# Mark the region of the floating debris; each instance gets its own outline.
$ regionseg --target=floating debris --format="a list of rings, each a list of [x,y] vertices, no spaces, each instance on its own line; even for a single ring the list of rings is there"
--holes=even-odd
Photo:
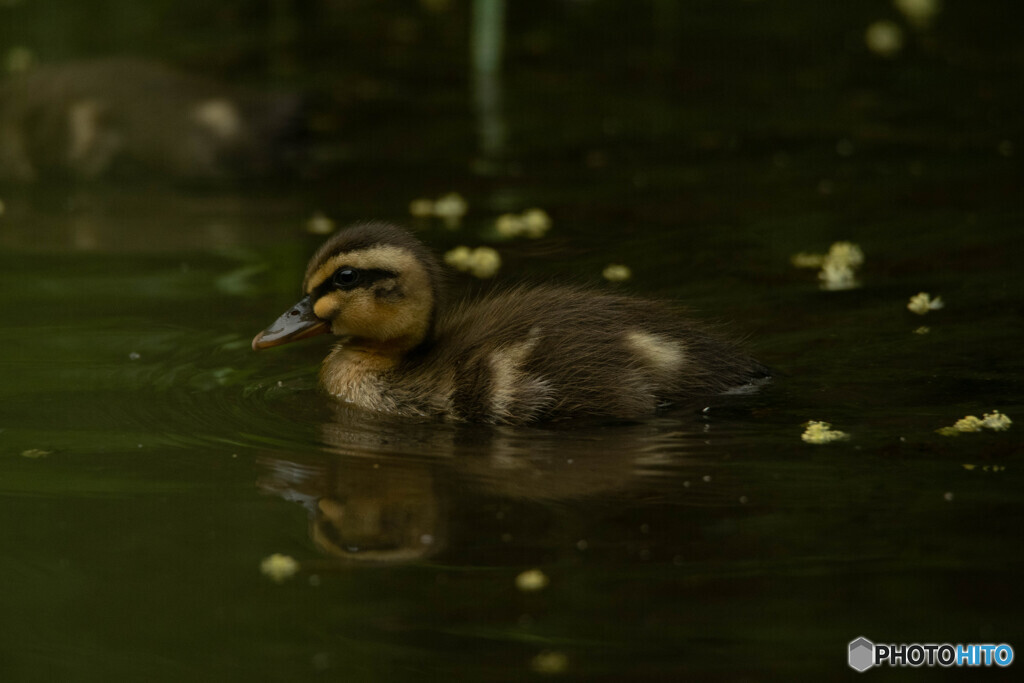
[[[5,211],[5,207],[4,203],[1,199],[0,202],[0,216],[2,216],[3,215]]]
[[[523,592],[535,592],[545,589],[549,583],[549,580],[545,573],[539,569],[531,569],[518,574],[515,580],[515,584],[518,589]]]
[[[52,454],[52,451],[49,451],[41,449],[34,448],[32,449],[28,449],[21,452],[21,456],[26,458],[35,459],[46,457]]]
[[[327,235],[335,231],[335,222],[322,212],[317,211],[306,221],[306,231],[311,234],[320,235]]]
[[[558,651],[544,651],[532,658],[530,662],[530,668],[537,673],[550,675],[563,673],[567,670],[569,661],[566,654]]]
[[[914,334],[923,335],[929,334],[932,329],[928,326],[920,326],[914,330]]]
[[[947,436],[956,436],[962,433],[968,433],[979,432],[986,428],[995,431],[1007,431],[1012,424],[1012,419],[996,410],[992,412],[984,414],[983,418],[979,418],[973,415],[969,415],[956,421],[952,426],[943,427],[935,431],[940,435]]]
[[[503,214],[496,219],[495,226],[496,231],[504,237],[517,237],[521,236],[535,239],[543,237],[553,224],[550,217],[543,209],[533,208],[518,214],[509,213]]]
[[[903,46],[903,32],[899,25],[894,22],[886,20],[880,20],[869,25],[865,33],[865,43],[870,51],[882,57],[889,58],[896,56],[901,50]]]
[[[282,554],[276,553],[262,560],[260,567],[262,573],[269,578],[277,583],[281,583],[293,577],[299,571],[299,564],[294,558]]]
[[[603,277],[610,282],[622,282],[630,279],[632,275],[630,267],[620,264],[611,264],[606,266],[602,272]]]
[[[823,444],[841,440],[845,440],[849,438],[849,434],[838,430],[833,430],[830,423],[819,421],[810,421],[805,424],[805,430],[801,436],[802,440],[808,443],[815,444]]]
[[[479,278],[488,278],[494,276],[501,266],[501,258],[497,251],[490,247],[483,246],[474,249],[464,246],[459,246],[447,252],[444,256],[445,263],[461,271],[470,273]]]
[[[933,310],[938,310],[943,308],[945,304],[939,296],[933,298],[926,292],[921,292],[911,297],[907,305],[907,309],[912,312],[919,315],[924,315]]]
[[[856,277],[856,271],[864,262],[863,252],[857,244],[847,241],[840,241],[832,244],[827,254],[816,254],[805,252],[801,252],[791,257],[791,264],[800,268],[821,268],[818,277],[821,289],[828,291],[837,291],[851,289],[861,286]]]

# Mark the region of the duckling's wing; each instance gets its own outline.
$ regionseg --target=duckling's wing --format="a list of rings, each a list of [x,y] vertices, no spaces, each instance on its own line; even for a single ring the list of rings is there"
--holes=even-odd
[[[679,316],[671,307],[660,302],[596,293],[583,288],[517,288],[457,307],[439,320],[432,366],[452,368],[452,410],[468,419],[515,422],[568,415],[588,414],[631,418],[652,414],[660,403],[717,393],[748,381],[758,365],[744,356],[734,345],[697,322]]]

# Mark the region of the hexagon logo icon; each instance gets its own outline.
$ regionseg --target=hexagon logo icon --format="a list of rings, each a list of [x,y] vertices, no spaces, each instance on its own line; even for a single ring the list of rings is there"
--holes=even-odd
[[[870,641],[863,637],[859,637],[849,643],[849,647],[848,662],[850,667],[859,672],[863,672],[872,667],[874,663],[874,644]]]

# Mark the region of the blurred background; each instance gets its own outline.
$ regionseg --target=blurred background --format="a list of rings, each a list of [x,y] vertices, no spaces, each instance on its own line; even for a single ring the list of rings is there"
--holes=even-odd
[[[0,0],[0,476],[0,678],[6,681],[209,680],[677,680],[819,680],[844,674],[848,641],[1002,643],[1022,634],[1019,530],[1024,519],[1020,424],[1024,417],[1021,156],[1024,151],[1024,11],[1015,0],[224,0]],[[499,253],[497,273],[451,273],[455,295],[524,279],[561,279],[677,301],[729,326],[777,376],[759,395],[720,400],[701,413],[679,409],[637,424],[507,430],[396,421],[347,412],[315,391],[316,371],[327,345],[315,341],[253,354],[249,340],[295,301],[306,260],[327,234],[351,221],[374,218],[405,223],[436,251],[485,246]],[[997,409],[1017,422],[1007,430],[945,436],[935,431]],[[833,243],[860,257],[837,282],[815,272]],[[800,440],[807,420],[827,420],[850,438],[821,446]],[[885,677],[959,680],[965,669],[872,671]],[[908,306],[921,291],[943,298],[944,309]],[[542,228],[517,232],[507,227],[528,212]]]

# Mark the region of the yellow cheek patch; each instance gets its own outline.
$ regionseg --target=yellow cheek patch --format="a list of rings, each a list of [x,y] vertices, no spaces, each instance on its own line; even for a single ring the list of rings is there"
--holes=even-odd
[[[331,292],[317,299],[313,306],[313,311],[316,316],[322,319],[327,320],[333,319],[341,309],[343,304],[342,298],[338,292]]]

